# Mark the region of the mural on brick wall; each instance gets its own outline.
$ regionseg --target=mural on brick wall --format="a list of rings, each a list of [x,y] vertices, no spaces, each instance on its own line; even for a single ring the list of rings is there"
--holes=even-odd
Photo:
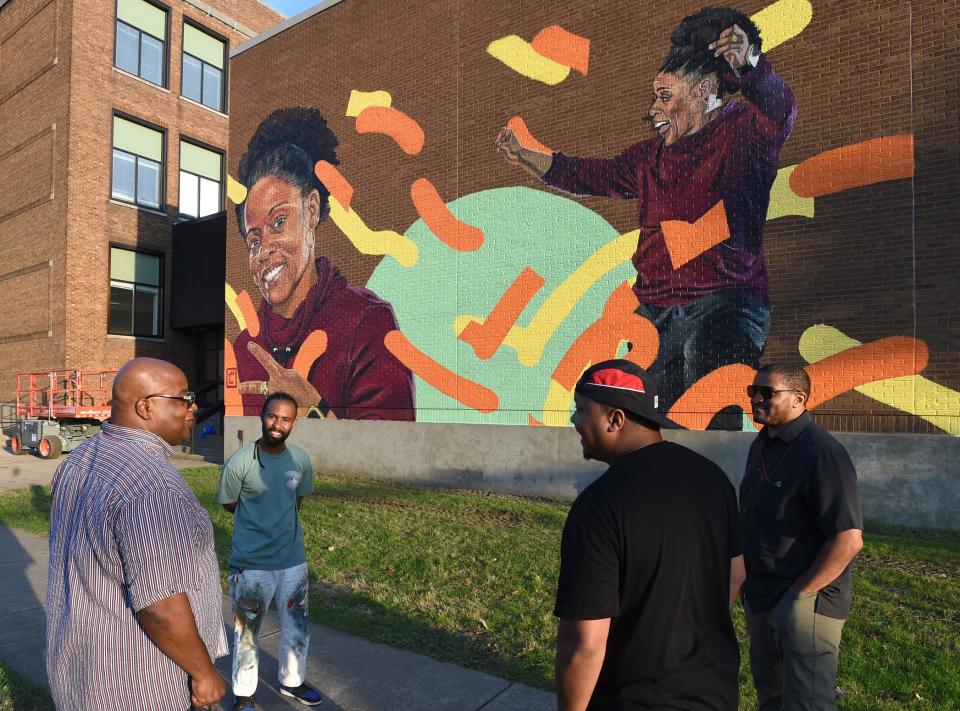
[[[635,114],[650,136],[613,157],[574,156],[538,140],[535,118],[513,115],[496,135],[483,136],[502,173],[492,188],[445,197],[426,174],[409,182],[409,199],[419,219],[391,230],[369,226],[354,207],[354,187],[338,161],[336,137],[326,123],[335,111],[350,119],[357,134],[378,134],[390,140],[390,160],[416,161],[431,138],[389,87],[358,87],[336,100],[317,87],[317,107],[278,106],[246,140],[235,176],[227,181],[256,294],[226,286],[226,302],[239,334],[226,344],[227,414],[257,414],[265,393],[291,391],[313,416],[562,426],[568,424],[576,379],[591,363],[622,356],[650,370],[659,384],[661,408],[686,427],[752,428],[745,390],[763,356],[777,304],[772,302],[763,238],[768,224],[787,217],[816,221],[817,198],[914,176],[914,142],[911,134],[889,134],[815,153],[787,166],[779,157],[803,108],[779,70],[790,54],[779,50],[808,27],[815,8],[806,0],[780,0],[749,16],[732,9],[707,9],[678,19],[674,31],[658,41],[664,61],[655,75],[641,78],[650,87],[649,103]],[[929,357],[923,339],[890,332],[862,344],[828,323],[808,323],[793,356],[806,360],[813,385],[812,408],[852,390],[957,435],[960,394],[921,376]],[[557,24],[543,27],[528,40],[518,35],[490,36],[485,54],[469,61],[502,64],[522,82],[556,87],[572,80],[590,81],[594,50],[591,40]],[[348,285],[316,233],[329,220],[360,254],[381,257],[364,285]],[[622,233],[590,206],[589,195],[632,203],[635,229]],[[379,150],[350,158],[351,163],[384,160]]]

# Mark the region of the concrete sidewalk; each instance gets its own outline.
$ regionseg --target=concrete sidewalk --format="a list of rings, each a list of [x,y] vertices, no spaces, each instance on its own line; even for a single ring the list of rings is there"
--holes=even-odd
[[[318,625],[312,625],[307,679],[322,692],[325,701],[319,708],[331,711],[530,711],[550,711],[556,707],[553,694],[415,654],[368,641]],[[0,657],[10,668],[40,683],[47,683],[44,662],[44,612],[48,559],[48,539],[0,526]],[[270,611],[261,628],[260,685],[256,694],[259,709],[305,708],[277,693],[277,652],[279,644],[279,624],[275,613]],[[230,656],[218,661],[218,668],[229,681]],[[229,600],[224,598],[224,620],[232,619]],[[232,696],[229,690],[222,709],[231,709]],[[232,642],[232,627],[227,635]]]

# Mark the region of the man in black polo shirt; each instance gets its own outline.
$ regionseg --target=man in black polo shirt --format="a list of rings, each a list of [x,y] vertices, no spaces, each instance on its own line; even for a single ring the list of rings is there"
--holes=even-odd
[[[729,612],[744,577],[735,489],[719,467],[695,452],[661,439],[660,428],[677,426],[657,412],[656,385],[644,370],[622,359],[598,363],[584,372],[575,389],[576,408],[571,420],[580,436],[584,457],[609,463],[609,469],[581,493],[572,506],[563,532],[559,581],[554,614],[560,618],[556,654],[556,684],[559,711],[649,711],[664,709],[699,711],[736,711],[738,703],[739,650]]]
[[[835,709],[836,680],[841,632],[851,605],[851,563],[862,546],[863,519],[854,467],[844,447],[833,437],[814,423],[804,407],[810,393],[810,380],[803,367],[779,364],[761,366],[749,391],[754,421],[764,426],[751,446],[740,493],[747,580],[744,586],[744,604],[751,642],[750,658],[760,711],[817,711]]]

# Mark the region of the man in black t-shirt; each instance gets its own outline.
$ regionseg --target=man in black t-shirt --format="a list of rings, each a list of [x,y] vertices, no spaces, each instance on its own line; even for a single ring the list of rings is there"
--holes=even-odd
[[[580,494],[572,506],[563,532],[559,581],[554,614],[560,618],[556,654],[556,683],[559,711],[658,711],[662,710],[729,711],[737,710],[739,652],[729,610],[745,577],[735,491],[724,472],[711,461],[679,445],[662,440],[660,428],[677,426],[657,412],[656,385],[644,370],[626,360],[598,362],[584,373],[576,387],[573,423],[580,436],[585,458],[607,462],[611,467]]]
[[[755,422],[765,425],[752,444],[740,490],[745,560],[747,577],[744,587],[744,605],[750,637],[751,666],[758,697],[758,711],[834,711],[839,647],[844,621],[851,607],[851,564],[862,546],[863,521],[855,470],[846,449],[833,437],[814,423],[804,407],[811,391],[809,376],[801,365],[773,364],[761,367],[748,390]]]

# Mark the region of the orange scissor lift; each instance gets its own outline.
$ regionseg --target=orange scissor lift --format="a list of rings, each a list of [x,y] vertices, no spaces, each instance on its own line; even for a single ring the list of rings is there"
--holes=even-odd
[[[111,411],[110,403],[112,386],[117,370],[95,370],[74,369],[25,373],[17,374],[16,430],[11,439],[11,449],[14,454],[23,454],[34,450],[42,459],[54,459],[64,452],[69,452],[85,440],[99,432],[103,421],[109,419]]]

